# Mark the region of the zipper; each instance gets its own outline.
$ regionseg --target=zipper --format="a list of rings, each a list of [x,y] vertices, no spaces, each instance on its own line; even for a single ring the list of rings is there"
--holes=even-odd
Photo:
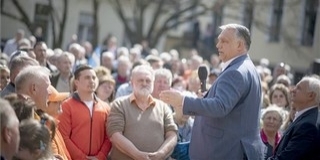
[[[91,115],[90,126],[90,137],[89,150],[89,155],[91,155],[91,150],[92,136],[92,120],[93,120]],[[93,113],[92,112],[92,114],[93,114]]]

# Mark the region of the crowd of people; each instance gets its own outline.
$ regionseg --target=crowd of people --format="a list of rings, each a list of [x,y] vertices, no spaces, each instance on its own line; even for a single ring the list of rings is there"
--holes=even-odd
[[[220,54],[213,54],[208,62],[195,50],[190,50],[189,58],[180,58],[179,52],[173,49],[168,52],[159,53],[157,49],[150,49],[145,41],[130,48],[118,47],[116,37],[110,36],[104,45],[94,50],[90,42],[79,43],[75,40],[70,43],[66,49],[56,48],[51,50],[40,36],[36,39],[24,38],[24,30],[18,30],[14,38],[8,41],[1,55],[0,64],[0,74],[1,154],[1,159],[32,160],[48,159],[71,160],[103,160],[107,159],[118,160],[134,159],[143,160],[176,159],[180,160],[197,159],[263,159],[267,160],[296,159],[320,159],[320,137],[318,110],[320,102],[320,75],[306,75],[295,86],[290,70],[290,66],[282,62],[278,64],[271,70],[267,59],[261,59],[260,64],[254,64],[250,58],[249,51],[251,43],[250,32],[246,27],[236,24],[229,24],[220,27],[221,31],[216,46]],[[199,90],[201,83],[198,76],[198,66],[206,66],[209,72],[206,84],[207,91],[203,93]]]

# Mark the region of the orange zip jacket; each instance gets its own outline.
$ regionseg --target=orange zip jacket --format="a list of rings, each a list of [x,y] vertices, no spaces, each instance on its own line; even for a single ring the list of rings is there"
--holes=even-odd
[[[111,143],[106,133],[106,125],[107,117],[109,114],[110,108],[108,104],[102,101],[95,96],[93,106],[92,117],[88,108],[84,102],[80,100],[79,94],[75,93],[69,98],[62,103],[62,108],[63,112],[59,116],[59,122],[58,128],[63,138],[70,155],[73,160],[87,159],[86,156],[94,156],[100,160],[105,160],[111,148]]]

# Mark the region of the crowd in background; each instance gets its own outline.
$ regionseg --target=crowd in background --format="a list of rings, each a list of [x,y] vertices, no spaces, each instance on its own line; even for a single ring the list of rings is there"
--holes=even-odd
[[[109,36],[105,44],[94,49],[90,42],[77,42],[76,34],[66,48],[49,48],[41,36],[35,35],[28,38],[24,36],[24,30],[18,30],[14,38],[8,40],[1,54],[0,65],[0,85],[1,97],[11,101],[11,105],[20,121],[20,147],[17,159],[21,159],[25,153],[27,148],[30,152],[40,149],[44,154],[38,154],[44,157],[54,155],[59,152],[47,146],[51,145],[52,135],[61,136],[64,141],[61,145],[65,146],[60,153],[61,159],[69,159],[75,156],[76,149],[71,151],[70,142],[65,141],[64,134],[70,134],[71,130],[66,129],[67,125],[65,116],[59,124],[64,129],[61,134],[56,128],[55,123],[59,116],[57,111],[48,111],[49,106],[44,113],[37,113],[39,123],[30,119],[35,119],[32,108],[41,109],[41,106],[37,105],[37,95],[32,96],[32,90],[29,95],[34,102],[24,101],[19,101],[19,94],[12,98],[12,93],[16,93],[20,89],[25,91],[23,95],[28,95],[27,90],[38,89],[27,85],[25,81],[32,77],[21,78],[21,72],[31,66],[43,66],[50,72],[48,84],[55,88],[50,90],[55,93],[69,93],[73,96],[87,82],[78,80],[76,73],[84,64],[93,68],[96,86],[94,90],[94,95],[101,100],[93,103],[105,104],[109,107],[113,102],[131,94],[133,90],[131,79],[132,72],[136,66],[149,65],[154,71],[154,82],[152,94],[152,98],[159,99],[160,92],[172,88],[182,92],[186,95],[195,97],[199,96],[200,82],[197,71],[200,65],[206,65],[208,70],[207,88],[208,90],[220,73],[222,64],[217,54],[212,54],[211,60],[204,60],[196,50],[190,50],[188,58],[180,58],[179,51],[173,49],[167,52],[160,52],[156,49],[149,48],[146,41],[140,44],[136,44],[131,48],[118,46],[117,37]],[[263,96],[263,103],[261,121],[261,136],[262,140],[268,148],[268,155],[271,156],[282,135],[294,118],[295,110],[290,103],[290,90],[294,87],[293,76],[290,70],[290,66],[284,62],[279,63],[271,70],[268,59],[262,59],[256,67],[261,77]],[[183,115],[181,110],[174,110],[173,119],[178,128],[178,142],[189,142],[193,123],[193,117]],[[60,103],[67,98],[69,94],[62,99],[49,95],[48,103],[56,107],[51,110],[61,110]],[[105,145],[105,151],[110,152],[111,143],[108,139]],[[108,135],[106,131],[99,131],[96,135],[103,137]],[[36,74],[47,75],[37,67],[30,69],[37,70]],[[105,157],[109,153],[103,153],[95,158]],[[72,105],[81,105],[76,102],[67,101]],[[73,114],[79,119],[83,118],[81,114]],[[1,107],[9,104],[1,101]],[[111,109],[106,109],[104,113],[109,113]],[[107,117],[98,117],[105,121]],[[96,141],[104,141],[103,138]],[[102,126],[100,122],[97,126]],[[79,127],[77,132],[81,132]],[[80,137],[76,137],[81,141]]]

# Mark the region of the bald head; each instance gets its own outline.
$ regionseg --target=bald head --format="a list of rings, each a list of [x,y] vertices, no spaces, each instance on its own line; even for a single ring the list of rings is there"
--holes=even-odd
[[[1,129],[0,135],[1,139],[1,150],[0,155],[4,157],[4,159],[11,159],[13,156],[18,150],[20,138],[19,131],[19,121],[13,109],[9,103],[9,102],[3,99],[0,99],[0,107]]]

